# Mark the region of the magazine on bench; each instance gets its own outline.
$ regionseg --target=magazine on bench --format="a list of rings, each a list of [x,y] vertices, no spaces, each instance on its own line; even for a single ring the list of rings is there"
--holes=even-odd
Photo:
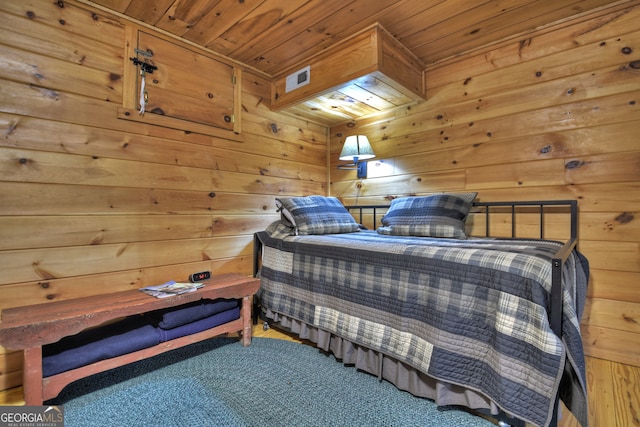
[[[139,290],[157,298],[164,298],[193,291],[204,286],[204,283],[196,283],[176,282],[172,280],[160,285],[151,286],[140,288]]]

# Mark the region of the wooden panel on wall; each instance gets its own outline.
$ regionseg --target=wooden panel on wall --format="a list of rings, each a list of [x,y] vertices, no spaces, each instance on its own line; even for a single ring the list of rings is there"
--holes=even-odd
[[[9,249],[30,249],[63,246],[99,245],[134,241],[138,242],[159,241],[175,239],[192,239],[218,237],[236,234],[240,230],[247,234],[263,230],[270,223],[280,218],[276,215],[263,214],[265,215],[181,215],[177,216],[157,215],[113,215],[15,216],[2,216],[0,220],[4,225],[0,230],[0,250]]]
[[[145,31],[138,31],[136,40],[127,41],[136,53],[133,57],[143,63],[137,66],[141,70],[147,64],[157,67],[152,73],[145,73],[145,90],[148,95],[145,114],[157,114],[230,130],[234,130],[234,121],[235,103],[241,102],[234,97],[235,92],[234,87],[236,74],[233,66],[186,48],[174,42],[162,39]],[[138,80],[135,84],[128,83],[127,90],[133,90],[136,94],[140,92],[142,81],[140,70]]]
[[[8,0],[0,3],[0,49],[7,54],[0,57],[0,196],[0,309],[137,288],[170,280],[186,280],[191,272],[210,270],[214,274],[232,272],[248,275],[252,274],[252,235],[278,218],[274,202],[277,195],[325,194],[327,190],[326,158],[327,128],[268,110],[270,82],[262,76],[244,71],[239,101],[243,105],[242,134],[224,130],[198,133],[118,118],[124,102],[123,89],[130,82],[126,74],[125,33],[133,31],[132,23],[70,0],[61,7],[55,2]],[[21,383],[19,354],[0,351],[0,386],[11,387]],[[207,75],[207,79],[229,79],[228,73],[223,76]],[[190,60],[202,60],[195,47]],[[162,84],[174,84],[163,78]]]
[[[498,47],[481,55],[465,55],[427,69],[427,101],[413,108],[334,126],[330,133],[331,193],[347,204],[382,204],[397,196],[452,191],[477,191],[480,201],[577,199],[579,203],[579,248],[589,259],[592,272],[586,311],[582,321],[586,351],[590,355],[640,366],[640,347],[620,346],[620,342],[640,342],[640,299],[640,157],[637,135],[640,128],[640,7],[637,3],[632,7],[598,15],[529,35],[519,43]],[[355,133],[367,135],[377,155],[369,164],[371,179],[355,180],[355,172],[336,171],[338,154],[345,137]],[[472,216],[468,226],[475,235],[483,232],[484,225]],[[563,226],[552,222],[549,234],[561,235]],[[498,218],[494,230],[505,234],[509,231]],[[518,233],[532,229],[535,223],[518,225]]]

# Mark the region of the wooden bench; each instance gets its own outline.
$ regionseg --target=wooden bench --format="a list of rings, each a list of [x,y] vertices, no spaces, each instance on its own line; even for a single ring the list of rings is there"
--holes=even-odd
[[[242,333],[242,345],[247,346],[251,343],[251,313],[253,296],[259,288],[260,280],[236,274],[216,275],[204,282],[205,286],[193,292],[160,299],[146,294],[138,290],[132,290],[69,300],[7,309],[2,311],[0,325],[0,344],[9,350],[23,350],[23,387],[26,405],[42,405],[43,401],[56,397],[65,386],[76,380],[213,337],[224,334],[238,332]],[[56,342],[63,338],[112,320],[165,308],[173,307],[202,299],[242,299],[241,318],[201,332],[164,342],[151,347],[94,363],[44,378],[42,364],[42,346]]]

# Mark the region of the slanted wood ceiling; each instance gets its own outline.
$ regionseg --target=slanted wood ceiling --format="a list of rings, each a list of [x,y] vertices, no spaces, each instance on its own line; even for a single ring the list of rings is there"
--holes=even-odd
[[[257,69],[271,76],[276,76],[335,43],[374,23],[378,22],[427,65],[439,62],[507,40],[523,38],[530,32],[613,3],[625,3],[608,0],[265,0],[85,0],[116,11],[171,33]],[[316,114],[325,107],[333,108],[335,114],[329,121],[341,120],[371,112],[369,106],[357,106],[347,94],[336,91],[315,99],[311,104]],[[346,102],[352,104],[348,109],[331,104]],[[304,110],[294,114],[304,115]]]

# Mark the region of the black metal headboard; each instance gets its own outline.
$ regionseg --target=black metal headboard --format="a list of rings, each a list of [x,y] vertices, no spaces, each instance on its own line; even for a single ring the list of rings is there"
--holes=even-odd
[[[511,219],[511,238],[516,237],[517,207],[532,207],[537,208],[540,218],[540,239],[544,239],[544,232],[545,228],[544,215],[547,207],[569,207],[570,211],[570,239],[573,240],[577,239],[577,200],[547,200],[545,201],[519,201],[497,202],[474,202],[473,207],[475,212],[482,212],[485,216],[485,231],[486,237],[491,237],[490,224],[491,208],[498,207],[510,207]],[[375,229],[380,221],[379,216],[381,212],[386,212],[390,205],[353,205],[351,206],[345,206],[350,212],[357,210],[360,224],[362,223],[364,213],[372,214],[373,228]]]

